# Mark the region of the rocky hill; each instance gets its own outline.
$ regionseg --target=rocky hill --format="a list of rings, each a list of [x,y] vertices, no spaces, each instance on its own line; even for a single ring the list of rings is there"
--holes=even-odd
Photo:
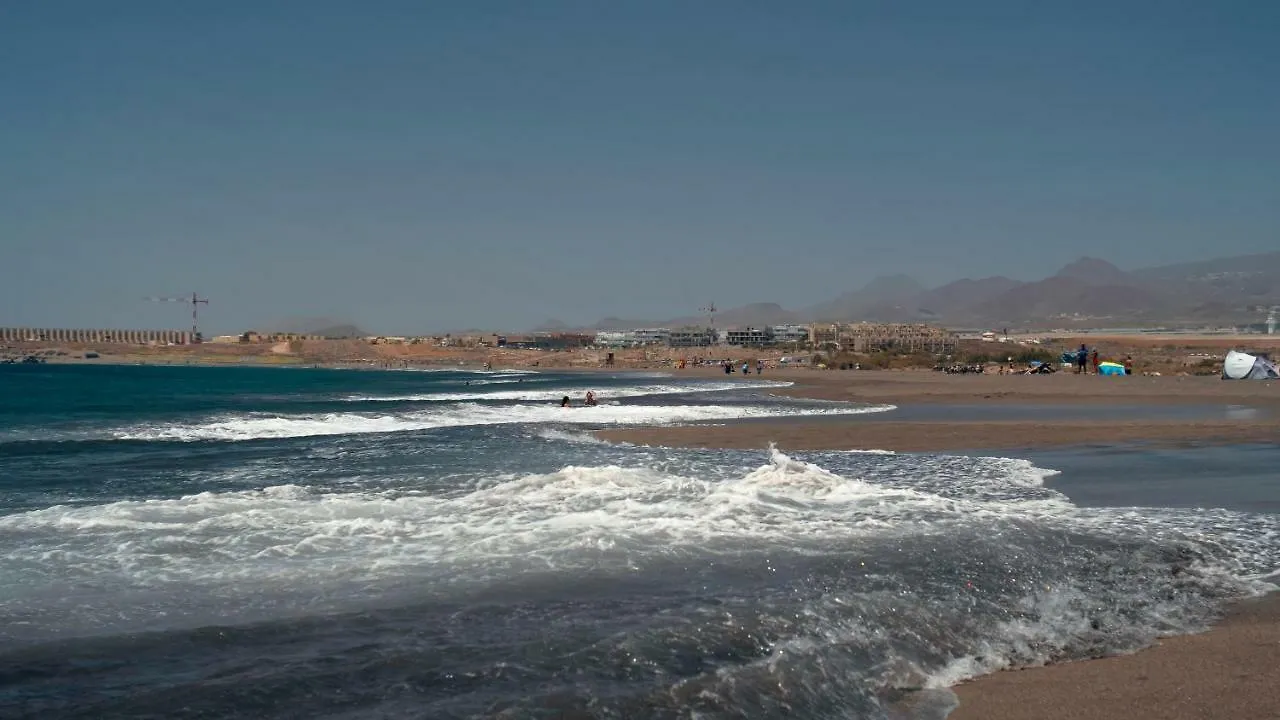
[[[828,301],[794,311],[775,303],[755,303],[718,312],[717,323],[720,327],[805,322],[924,322],[977,327],[1055,327],[1197,323],[1258,323],[1265,314],[1258,308],[1280,304],[1280,252],[1125,271],[1102,258],[1082,257],[1041,280],[1023,281],[1001,276],[976,279],[961,279],[930,289],[904,274],[879,277],[862,287],[842,293]],[[692,316],[642,321],[607,317],[591,329],[623,329],[639,327],[672,327],[707,324],[706,316]]]

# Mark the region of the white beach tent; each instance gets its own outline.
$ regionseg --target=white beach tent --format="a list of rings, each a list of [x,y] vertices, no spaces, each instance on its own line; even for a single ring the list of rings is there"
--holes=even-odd
[[[1235,351],[1230,351],[1224,360],[1223,379],[1280,379],[1280,372],[1275,364],[1266,358]]]

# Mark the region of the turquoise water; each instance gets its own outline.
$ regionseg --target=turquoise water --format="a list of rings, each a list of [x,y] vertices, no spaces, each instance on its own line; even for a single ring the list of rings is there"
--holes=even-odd
[[[619,425],[732,422],[752,418],[857,415],[868,420],[890,408],[774,398],[768,382],[749,384],[648,375],[446,371],[435,372],[45,365],[0,367],[0,716],[42,718],[669,717],[885,717],[885,704],[905,688],[936,687],[1001,667],[1133,649],[1161,634],[1201,628],[1230,599],[1264,590],[1280,565],[1280,527],[1266,482],[1278,448],[1263,447],[1196,464],[1187,455],[1050,453],[1030,459],[889,453],[681,450],[603,444],[589,431]],[[598,392],[600,407],[580,407],[585,391]]]

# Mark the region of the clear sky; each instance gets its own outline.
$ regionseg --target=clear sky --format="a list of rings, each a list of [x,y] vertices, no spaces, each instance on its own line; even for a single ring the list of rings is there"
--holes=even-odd
[[[701,305],[775,301],[792,308],[822,301],[885,273],[905,272],[928,284],[998,274],[1034,280],[1085,253],[1133,267],[1280,249],[1280,4],[1254,1],[963,2],[533,1],[270,0],[0,2],[0,325],[181,327],[185,308],[145,303],[145,295],[207,294],[206,330],[236,331],[295,316],[328,316],[383,333],[472,328],[523,329],[549,318],[584,324],[608,315],[654,319],[694,313]]]

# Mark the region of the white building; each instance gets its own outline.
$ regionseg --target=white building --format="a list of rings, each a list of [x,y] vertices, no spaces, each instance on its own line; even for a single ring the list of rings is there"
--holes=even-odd
[[[665,328],[643,328],[630,331],[636,344],[640,345],[659,344],[666,344],[669,340],[670,334],[670,330]]]
[[[754,347],[761,347],[772,345],[774,341],[771,327],[748,327],[727,330],[726,343],[731,346]]]
[[[809,342],[809,329],[808,325],[788,324],[774,325],[772,328],[773,339],[775,343],[791,344],[791,343],[804,344]]]
[[[668,342],[671,347],[705,347],[716,344],[717,336],[715,332],[708,328],[683,328],[669,332]]]
[[[595,334],[594,344],[601,347],[620,348],[632,347],[636,345],[636,339],[633,332],[602,331]]]

